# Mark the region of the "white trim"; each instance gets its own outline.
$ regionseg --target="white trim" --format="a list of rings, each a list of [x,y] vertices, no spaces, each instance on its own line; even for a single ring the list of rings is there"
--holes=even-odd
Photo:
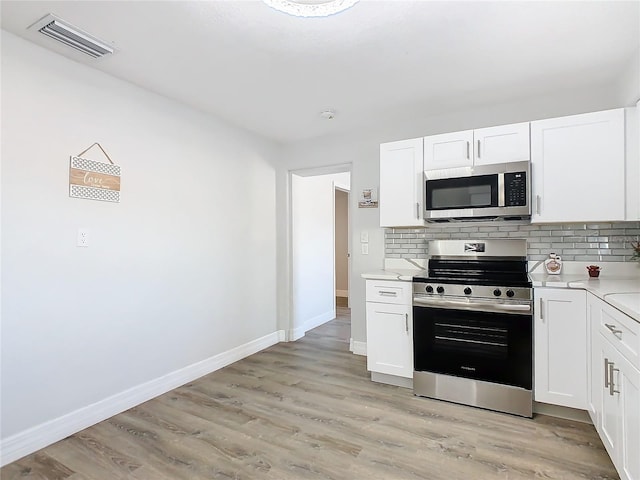
[[[310,319],[305,322],[304,326],[305,332],[313,329],[336,318],[336,311],[334,307],[333,309]]]
[[[336,318],[336,309],[331,310],[326,312],[308,320],[302,325],[293,330],[289,330],[289,335],[290,341],[295,341],[305,336],[306,332],[326,323]]]
[[[172,372],[166,375],[136,386],[87,406],[13,435],[0,441],[0,449],[1,455],[0,466],[3,466],[115,415],[185,384],[278,343],[285,331],[277,331],[209,358]]]
[[[348,290],[342,290],[336,289],[336,291],[335,295],[338,297],[344,297],[348,298],[349,294],[348,295]]]
[[[350,350],[353,354],[365,356],[367,355],[367,347],[366,342],[354,341],[352,337],[350,340]]]

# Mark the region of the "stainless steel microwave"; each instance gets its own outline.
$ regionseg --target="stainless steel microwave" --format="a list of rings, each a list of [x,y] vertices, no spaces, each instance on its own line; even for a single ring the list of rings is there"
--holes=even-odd
[[[464,167],[425,171],[425,199],[424,220],[431,222],[471,220],[502,220],[531,218],[530,162],[525,161],[472,167]]]

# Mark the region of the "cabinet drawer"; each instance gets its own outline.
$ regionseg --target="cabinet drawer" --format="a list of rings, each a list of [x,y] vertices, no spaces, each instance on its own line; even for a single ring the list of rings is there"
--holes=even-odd
[[[600,317],[600,331],[622,354],[636,368],[640,368],[640,324],[610,305],[604,303]]]
[[[379,280],[366,280],[366,301],[371,302],[412,305],[412,282]]]

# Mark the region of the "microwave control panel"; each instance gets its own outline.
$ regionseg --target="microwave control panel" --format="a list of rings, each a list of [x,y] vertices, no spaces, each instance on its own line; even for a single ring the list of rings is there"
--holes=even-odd
[[[505,201],[505,206],[527,206],[527,189],[526,172],[521,172],[504,173]]]

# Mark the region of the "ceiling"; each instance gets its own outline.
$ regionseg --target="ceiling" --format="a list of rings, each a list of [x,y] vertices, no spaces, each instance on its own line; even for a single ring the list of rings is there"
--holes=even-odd
[[[571,89],[611,84],[638,60],[640,40],[640,1],[529,1],[525,2],[483,1],[390,1],[362,0],[346,12],[326,18],[297,18],[274,10],[259,1],[1,1],[2,28],[119,78],[213,114],[243,128],[283,143],[358,130],[391,121],[417,109],[433,115],[453,110],[539,96]],[[95,61],[26,28],[50,12],[116,47],[116,54]],[[335,119],[321,119],[319,113],[328,108],[336,110]]]

